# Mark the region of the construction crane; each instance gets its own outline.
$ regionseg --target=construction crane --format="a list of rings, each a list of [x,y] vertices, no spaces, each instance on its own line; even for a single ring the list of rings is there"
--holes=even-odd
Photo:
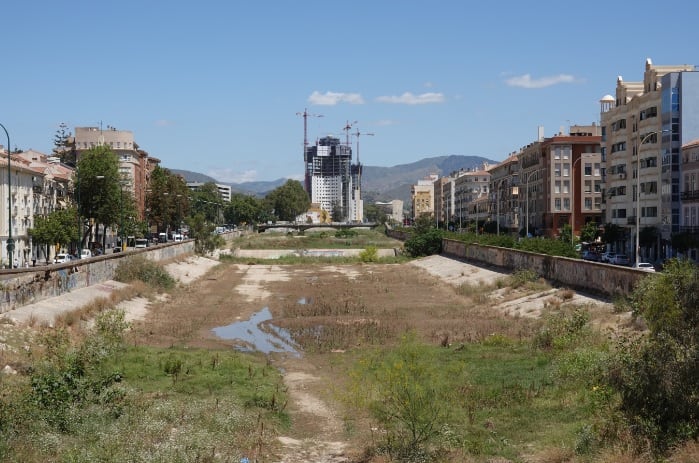
[[[359,139],[361,135],[373,136],[376,134],[372,133],[361,133],[358,128],[357,131],[354,133],[351,134],[356,137],[357,143],[357,162],[358,166],[360,164],[359,151]]]
[[[306,161],[307,149],[308,144],[307,137],[307,117],[316,117],[320,118],[325,116],[318,114],[308,114],[306,107],[303,112],[297,112],[296,115],[298,116],[302,116],[304,121],[304,134],[303,149],[304,161]]]
[[[350,132],[348,132],[352,129],[353,125],[357,123],[359,121],[353,121],[351,124],[348,120],[346,124],[346,125],[342,130],[346,131],[346,144],[349,150],[350,144]]]

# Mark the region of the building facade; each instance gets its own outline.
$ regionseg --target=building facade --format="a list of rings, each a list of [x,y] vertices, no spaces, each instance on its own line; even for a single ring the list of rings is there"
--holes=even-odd
[[[134,140],[133,131],[121,130],[108,126],[105,131],[100,127],[75,127],[74,144],[76,152],[76,159],[80,159],[80,154],[96,146],[108,146],[119,157],[119,171],[125,182],[125,187],[132,193],[139,215],[139,219],[143,220],[146,216],[145,203],[150,174],[159,163],[159,159],[149,157],[148,153],[140,149]]]
[[[683,251],[691,258],[695,261],[699,260],[699,143],[699,138],[682,146],[681,155],[681,179],[680,190],[682,205],[680,212],[680,234],[685,236],[687,244],[687,249]]]
[[[672,174],[673,168],[679,171],[679,152],[681,145],[679,118],[676,114],[679,110],[679,90],[674,84],[679,74],[695,70],[693,65],[657,66],[649,58],[645,64],[643,80],[638,82],[625,82],[621,76],[617,78],[615,96],[607,95],[600,100],[602,134],[601,145],[602,161],[605,166],[603,187],[604,195],[604,221],[618,226],[621,231],[616,242],[612,244],[613,250],[635,258],[637,253],[642,260],[653,262],[671,255],[670,236],[673,229],[679,230],[679,174]]]
[[[434,216],[434,183],[438,178],[438,174],[432,174],[418,181],[417,184],[411,186],[411,216],[413,221],[422,215],[426,214]]]
[[[353,185],[353,179],[359,180],[361,173],[361,166],[352,166],[352,150],[349,144],[341,144],[339,138],[330,136],[319,139],[315,146],[307,147],[304,154],[306,186],[311,202],[318,205],[335,219],[342,221],[361,221],[363,216],[360,187]]]

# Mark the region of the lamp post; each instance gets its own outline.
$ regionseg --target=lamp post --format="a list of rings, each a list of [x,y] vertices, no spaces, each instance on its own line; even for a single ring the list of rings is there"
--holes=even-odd
[[[497,186],[496,187],[496,235],[499,236],[500,226],[499,228],[500,210],[500,188],[503,181],[507,179],[507,177],[504,177],[495,182]]]
[[[539,170],[535,170],[528,173],[525,177],[526,201],[525,208],[525,237],[529,238],[529,194],[528,183],[530,178],[533,174],[537,174],[537,178],[538,176]]]
[[[640,214],[641,210],[640,205],[640,188],[641,184],[640,179],[640,150],[642,145],[653,136],[662,133],[670,131],[668,130],[663,130],[659,131],[653,131],[640,138],[636,151],[637,164],[636,173],[636,228],[635,251],[635,260],[634,264],[638,264],[640,257]]]
[[[575,192],[574,188],[575,184],[575,165],[583,159],[582,153],[579,158],[573,162],[571,169],[571,246],[574,246],[574,234],[575,212]]]
[[[6,248],[7,248],[9,263],[9,268],[13,268],[13,257],[15,245],[12,236],[12,205],[11,182],[11,158],[10,137],[8,132],[4,125],[0,124],[1,127],[5,133],[7,140],[7,157],[8,177],[7,175],[8,183],[8,236]]]

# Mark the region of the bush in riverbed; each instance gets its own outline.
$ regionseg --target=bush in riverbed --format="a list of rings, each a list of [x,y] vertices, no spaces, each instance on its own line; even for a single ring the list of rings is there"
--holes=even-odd
[[[160,265],[141,256],[134,256],[125,260],[119,264],[115,271],[115,279],[121,282],[128,283],[134,281],[141,281],[157,289],[168,289],[173,287],[175,282],[174,278]]]

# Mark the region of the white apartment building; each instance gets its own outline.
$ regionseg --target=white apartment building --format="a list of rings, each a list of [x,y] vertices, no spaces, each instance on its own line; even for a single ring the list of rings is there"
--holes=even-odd
[[[625,253],[633,258],[636,253],[637,233],[648,227],[660,230],[664,223],[669,224],[673,221],[671,208],[662,208],[662,173],[665,160],[670,171],[673,154],[670,147],[676,132],[671,120],[664,122],[662,116],[663,87],[662,80],[665,75],[694,70],[694,65],[681,65],[663,66],[654,65],[649,58],[645,64],[642,81],[626,82],[620,75],[617,79],[615,96],[607,95],[600,100],[602,134],[601,149],[602,161],[605,166],[604,189],[604,206],[605,223],[612,223],[620,227],[624,232],[619,242],[614,244],[614,251]],[[637,251],[644,260],[653,262],[667,253],[659,238],[657,243],[643,247]],[[668,181],[666,194],[670,195],[674,187]],[[679,147],[675,156],[679,157]]]
[[[3,267],[8,267],[11,260],[14,267],[27,266],[35,259],[28,230],[33,227],[35,210],[40,211],[52,209],[58,197],[63,195],[52,181],[48,179],[37,169],[30,168],[30,163],[20,157],[13,154],[10,160],[10,181],[8,185],[8,158],[6,149],[0,153],[0,195],[3,205],[0,216],[0,261]],[[7,243],[10,236],[10,229],[14,245],[11,259],[7,249]],[[44,186],[50,187],[43,191]]]
[[[232,189],[230,185],[221,184],[215,183],[220,197],[223,201],[230,202],[232,194]],[[196,191],[201,188],[202,185],[204,185],[204,182],[187,182],[186,184],[189,189],[193,191]]]

